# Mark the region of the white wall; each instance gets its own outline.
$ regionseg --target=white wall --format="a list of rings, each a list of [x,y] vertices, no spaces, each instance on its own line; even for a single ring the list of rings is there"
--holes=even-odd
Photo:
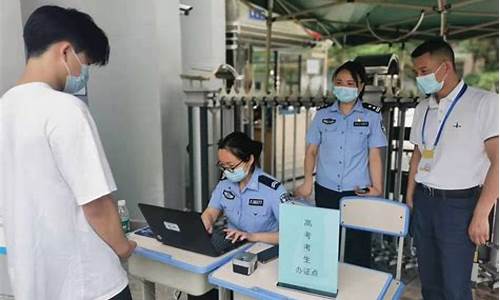
[[[179,11],[179,1],[154,0],[155,11],[156,28],[155,45],[158,57],[159,87],[159,97],[162,116],[162,138],[164,189],[165,205],[169,207],[184,208],[186,182],[185,177],[185,168],[187,159],[188,129],[187,108],[184,103],[184,95],[180,76],[182,72],[181,33],[181,27]]]
[[[165,63],[159,52],[156,40],[158,36],[155,18],[156,8],[153,1],[132,1],[109,0],[105,1],[93,0],[85,2],[87,10],[108,35],[111,47],[111,55],[109,65],[92,73],[89,89],[89,101],[91,110],[98,124],[103,143],[119,188],[116,197],[126,199],[132,218],[142,218],[136,204],[140,202],[163,205],[164,201],[161,108],[160,91],[162,87],[159,67]],[[164,32],[166,39],[169,32]]]
[[[209,75],[210,71],[214,71],[219,65],[225,63],[226,59],[225,54],[225,33],[226,29],[225,4],[225,0],[212,0],[208,1],[190,0],[182,0],[182,4],[194,6],[188,16],[181,16],[182,49],[183,67],[183,73],[188,74],[196,74]],[[203,86],[210,88],[218,88],[222,86],[220,80],[213,80]],[[200,69],[209,71],[204,73]]]
[[[92,0],[84,2],[89,12],[109,36],[112,56],[109,66],[95,73],[89,89],[89,100],[92,111],[100,126],[101,133],[119,188],[117,196],[128,200],[132,218],[140,217],[136,203],[143,202],[180,208],[184,206],[184,155],[187,142],[187,111],[183,103],[182,83],[180,77],[181,70],[180,25],[178,9],[178,1],[123,1],[119,0],[107,1]]]
[[[16,81],[21,74],[24,63],[24,48],[22,40],[21,11],[19,0],[0,0],[0,96],[14,85]],[[0,255],[0,300],[4,296],[12,295],[12,291],[7,271],[7,257]],[[2,212],[0,210],[0,225]]]
[[[1,0],[0,3],[0,96],[15,84],[16,81],[21,74],[24,63],[24,48],[22,38],[22,25],[20,4],[18,0]]]

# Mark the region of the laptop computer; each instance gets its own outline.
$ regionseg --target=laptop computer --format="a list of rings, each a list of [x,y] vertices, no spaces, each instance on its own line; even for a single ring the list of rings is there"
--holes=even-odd
[[[157,240],[167,245],[214,257],[222,255],[244,244],[244,242],[240,242],[232,243],[232,241],[225,238],[225,233],[222,228],[214,229],[212,235],[207,232],[201,219],[201,214],[196,212],[189,212],[172,209],[146,204],[139,203],[139,207],[148,224],[153,232]]]

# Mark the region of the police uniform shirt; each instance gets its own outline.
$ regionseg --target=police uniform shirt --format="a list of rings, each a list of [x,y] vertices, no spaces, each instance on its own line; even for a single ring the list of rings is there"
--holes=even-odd
[[[469,86],[457,103],[444,126],[440,140],[434,152],[434,157],[431,161],[429,170],[424,170],[423,159],[419,164],[415,180],[430,187],[440,189],[464,189],[483,184],[490,163],[486,153],[484,143],[487,139],[498,136],[499,95]],[[425,131],[426,146],[433,145],[439,126],[452,102],[462,89],[464,82],[460,81],[456,88],[446,97],[437,102],[433,96],[423,100],[415,109],[410,139],[412,143],[418,145],[420,152],[424,150],[422,139],[422,129],[425,112],[429,108]]]
[[[338,102],[318,110],[307,133],[307,144],[319,145],[316,172],[316,182],[323,187],[339,192],[346,191],[352,191],[356,187],[363,188],[371,185],[368,163],[369,165],[368,153],[371,148],[385,147],[387,143],[379,107],[369,104],[363,104],[358,100],[349,115],[343,115],[339,108]]]
[[[251,233],[260,232],[273,232],[278,231],[279,219],[279,204],[288,200],[288,193],[280,182],[266,174],[259,168],[255,168],[251,178],[246,187],[240,191],[239,183],[234,183],[226,179],[221,180],[213,191],[211,199],[208,206],[223,212],[228,221],[229,228],[235,228],[242,231]]]

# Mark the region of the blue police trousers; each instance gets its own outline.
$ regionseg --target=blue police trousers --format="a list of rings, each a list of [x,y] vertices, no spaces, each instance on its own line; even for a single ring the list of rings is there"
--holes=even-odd
[[[447,191],[431,189],[418,183],[414,195],[414,204],[412,214],[412,224],[416,246],[419,272],[422,286],[422,295],[425,300],[472,300],[471,281],[471,276],[474,254],[476,247],[470,239],[468,233],[468,227],[473,215],[474,209],[480,193],[480,187],[464,190]]]

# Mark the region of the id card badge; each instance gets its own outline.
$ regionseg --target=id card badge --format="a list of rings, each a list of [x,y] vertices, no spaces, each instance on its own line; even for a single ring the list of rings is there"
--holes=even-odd
[[[430,172],[432,167],[434,156],[434,149],[424,149],[422,153],[422,158],[421,158],[419,170],[425,172]]]
[[[428,159],[432,160],[434,157],[434,150],[432,149],[424,149],[423,154],[422,152],[422,156],[424,159]]]

